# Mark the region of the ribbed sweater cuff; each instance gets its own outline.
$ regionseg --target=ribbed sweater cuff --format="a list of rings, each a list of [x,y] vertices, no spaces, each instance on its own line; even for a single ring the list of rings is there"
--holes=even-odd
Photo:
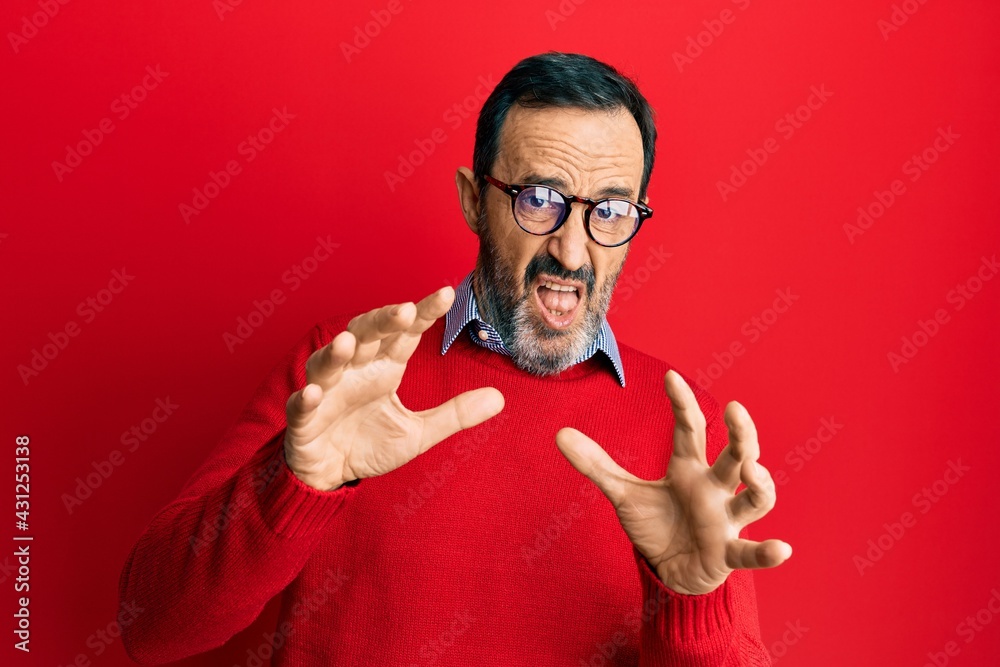
[[[274,533],[285,537],[294,538],[303,537],[324,529],[329,525],[337,510],[354,492],[354,486],[343,486],[333,491],[322,491],[311,487],[299,480],[287,465],[284,454],[283,433],[268,445],[270,453],[263,465],[265,469],[274,473],[267,476],[258,497],[261,518]]]
[[[675,659],[684,656],[685,664],[719,664],[718,659],[728,653],[733,637],[733,603],[728,580],[712,592],[699,595],[687,595],[673,591],[663,583],[644,557],[633,547],[633,552],[638,565],[643,594],[644,610],[650,610],[644,616],[643,654],[662,652],[662,661],[643,662],[643,664],[675,664]],[[697,661],[697,655],[712,659],[706,662]]]

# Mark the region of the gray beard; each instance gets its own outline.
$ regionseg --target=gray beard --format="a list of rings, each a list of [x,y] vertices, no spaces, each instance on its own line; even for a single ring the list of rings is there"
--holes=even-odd
[[[537,375],[557,374],[578,362],[598,334],[608,309],[617,280],[624,265],[624,258],[617,272],[609,278],[597,294],[593,267],[589,264],[573,272],[567,270],[557,260],[547,253],[533,257],[526,268],[524,275],[520,280],[500,255],[483,214],[479,217],[480,248],[473,283],[480,313],[484,320],[495,328],[512,355],[512,360],[521,369]],[[550,329],[532,309],[531,302],[535,295],[529,290],[538,273],[547,273],[561,279],[582,281],[586,287],[587,307],[576,324],[568,330]]]

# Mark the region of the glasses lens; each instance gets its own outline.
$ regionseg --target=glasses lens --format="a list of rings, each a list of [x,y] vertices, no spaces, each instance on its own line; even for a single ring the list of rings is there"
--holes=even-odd
[[[592,234],[598,242],[607,245],[616,245],[624,242],[632,236],[640,221],[639,211],[632,203],[626,200],[609,199],[599,202],[594,208],[590,216],[590,225]]]
[[[539,186],[534,186],[526,188],[518,194],[515,204],[515,217],[520,226],[530,233],[539,234],[545,234],[552,230],[560,221],[566,210],[566,200],[555,190]]]

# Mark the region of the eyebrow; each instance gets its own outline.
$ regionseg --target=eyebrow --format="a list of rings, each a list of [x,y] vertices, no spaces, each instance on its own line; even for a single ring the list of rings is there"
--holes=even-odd
[[[557,178],[544,177],[533,172],[528,174],[521,180],[516,182],[523,184],[533,184],[547,186],[563,191],[569,188],[567,183],[561,179]],[[618,197],[628,199],[632,199],[633,195],[632,189],[622,185],[610,185],[603,188],[591,198],[598,199],[609,197]]]

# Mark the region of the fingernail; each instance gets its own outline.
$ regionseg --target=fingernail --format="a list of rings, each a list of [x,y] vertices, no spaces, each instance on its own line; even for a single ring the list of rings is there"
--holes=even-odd
[[[401,306],[399,305],[395,305],[390,311],[390,315],[394,316],[397,315]]]

